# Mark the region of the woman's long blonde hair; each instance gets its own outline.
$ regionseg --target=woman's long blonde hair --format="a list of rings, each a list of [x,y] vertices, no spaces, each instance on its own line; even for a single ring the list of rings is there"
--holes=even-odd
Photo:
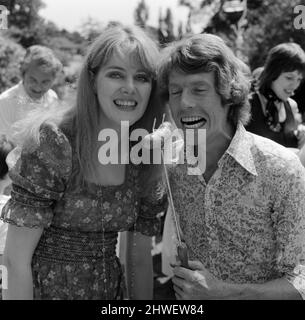
[[[83,177],[93,173],[92,157],[97,139],[96,133],[99,131],[99,118],[100,108],[94,88],[94,81],[100,68],[108,62],[114,52],[134,55],[142,65],[146,72],[151,75],[153,84],[150,99],[146,110],[143,116],[135,125],[135,127],[142,127],[150,132],[154,118],[161,119],[165,108],[160,104],[156,88],[156,74],[159,51],[155,42],[141,29],[135,26],[125,26],[117,24],[106,28],[90,47],[86,56],[79,76],[77,92],[76,103],[72,106],[51,106],[47,112],[42,110],[33,112],[27,119],[17,124],[19,128],[15,135],[18,144],[22,144],[22,141],[34,140],[35,142],[39,142],[39,130],[42,123],[54,123],[60,126],[66,126],[67,122],[71,127],[75,138],[77,157]]]

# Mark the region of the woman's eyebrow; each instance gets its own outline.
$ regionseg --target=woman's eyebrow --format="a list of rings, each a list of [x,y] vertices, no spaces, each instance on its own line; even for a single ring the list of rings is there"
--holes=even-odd
[[[118,66],[114,66],[116,65],[112,66],[108,66],[104,69],[106,70],[113,69],[113,70],[126,71],[126,69],[122,67]],[[141,72],[142,73],[148,74],[149,73],[146,69],[140,68],[141,69],[137,69],[136,72],[139,73]]]
[[[105,68],[106,70],[111,69],[119,70],[124,71],[126,70],[122,67],[113,65],[114,66],[108,66]]]

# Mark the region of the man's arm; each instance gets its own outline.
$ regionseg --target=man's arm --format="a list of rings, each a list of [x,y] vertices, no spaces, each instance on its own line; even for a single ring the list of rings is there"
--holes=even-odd
[[[275,280],[269,281],[263,284],[253,284],[233,285],[230,289],[230,285],[228,291],[232,293],[232,299],[250,299],[265,300],[269,299],[280,300],[301,300],[302,298],[299,292],[295,289],[293,285],[289,283],[286,278],[281,278]]]
[[[198,261],[189,261],[189,265],[192,270],[187,269],[177,266],[174,269],[175,278],[173,278],[174,288],[178,300],[207,300],[211,299],[238,300],[244,300],[251,299],[256,300],[263,299],[261,300],[273,299],[277,300],[292,299],[294,300],[302,298],[300,294],[288,280],[284,278],[269,281],[263,284],[253,284],[249,283],[243,284],[235,284],[227,283],[216,278]]]

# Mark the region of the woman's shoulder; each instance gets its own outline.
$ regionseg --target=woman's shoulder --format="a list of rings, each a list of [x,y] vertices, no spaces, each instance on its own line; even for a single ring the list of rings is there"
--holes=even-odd
[[[56,166],[62,165],[63,167],[68,166],[69,168],[72,158],[72,148],[71,143],[69,139],[62,129],[56,124],[51,122],[47,122],[40,125],[38,136],[29,138],[22,146],[15,148],[20,150],[20,157],[28,163],[32,162],[43,163],[48,163],[50,166],[52,163]]]
[[[45,186],[46,184],[53,187],[61,185],[61,180],[67,181],[71,173],[72,167],[72,150],[71,145],[67,137],[57,125],[53,123],[44,123],[40,125],[39,132],[39,137],[35,137],[32,141],[26,141],[25,144],[14,149],[15,154],[14,161],[10,166],[10,176],[15,184],[18,184],[25,188],[26,187],[33,192],[39,194],[40,190],[34,189],[38,186]],[[28,177],[28,179],[24,179],[24,177]],[[42,188],[43,192],[47,192]]]
[[[65,148],[72,145],[71,144],[70,137],[70,133],[66,128],[51,122],[47,122],[49,123],[44,123],[40,126],[39,135],[39,145],[46,143],[51,146],[65,146]]]

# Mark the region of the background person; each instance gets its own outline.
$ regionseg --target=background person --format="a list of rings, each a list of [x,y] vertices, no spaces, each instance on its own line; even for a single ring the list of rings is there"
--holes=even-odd
[[[258,81],[258,90],[252,94],[250,100],[252,117],[250,121],[246,127],[249,131],[268,138],[287,147],[296,148],[301,147],[305,142],[304,126],[298,126],[302,123],[302,118],[298,110],[297,103],[290,98],[299,86],[303,77],[305,69],[305,54],[301,47],[295,43],[282,43],[271,49],[268,55],[264,66]]]
[[[39,45],[35,45],[28,48],[20,68],[22,77],[22,81],[16,85],[2,93],[0,96],[0,133],[6,134],[11,139],[13,132],[13,124],[22,119],[24,119],[29,112],[37,108],[46,108],[57,100],[57,95],[51,88],[55,80],[58,73],[62,68],[61,62],[56,58],[51,49]]]

